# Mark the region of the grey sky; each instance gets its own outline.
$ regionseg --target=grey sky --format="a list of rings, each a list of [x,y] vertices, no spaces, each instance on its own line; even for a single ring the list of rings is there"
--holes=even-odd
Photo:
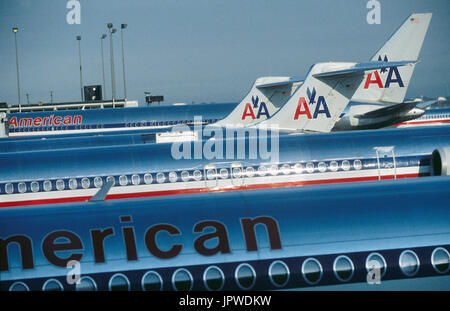
[[[0,0],[0,101],[17,104],[17,95],[14,38],[11,27],[19,27],[18,37],[22,103],[26,102],[25,94],[29,93],[31,102],[50,101],[50,90],[54,91],[54,101],[76,101],[80,99],[77,35],[81,35],[84,85],[102,84],[100,44],[101,34],[107,31],[106,24],[111,21],[119,30],[114,36],[114,48],[117,97],[123,97],[123,87],[120,38],[120,23],[129,24],[124,33],[128,98],[144,102],[144,91],[151,91],[155,95],[164,94],[167,104],[178,102],[215,102],[238,101],[243,97],[257,77],[267,75],[304,76],[313,62],[330,61],[367,61],[409,14],[432,12],[433,16],[420,56],[422,63],[417,65],[408,91],[407,96],[449,96],[450,16],[450,0],[419,1],[407,0],[388,1],[381,0],[381,25],[369,25],[366,21],[366,0],[303,1],[191,0],[81,0],[81,25],[70,25],[66,22],[67,0]],[[109,38],[104,41],[107,98],[111,97]]]

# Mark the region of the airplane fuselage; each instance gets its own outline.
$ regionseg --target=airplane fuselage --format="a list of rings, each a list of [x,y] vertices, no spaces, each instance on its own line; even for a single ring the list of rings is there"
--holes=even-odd
[[[431,280],[432,289],[443,289],[449,286],[450,212],[448,207],[450,179],[445,177],[432,177],[425,179],[361,183],[323,187],[292,188],[209,194],[151,199],[92,202],[64,205],[0,209],[0,290],[34,290],[237,290],[250,289],[254,290],[308,288],[317,286],[358,284],[362,287],[369,285],[374,289],[402,280],[424,282]]]
[[[450,128],[445,126],[422,129],[400,129],[303,135],[281,135],[273,140],[269,134],[266,148],[257,142],[263,137],[259,136],[244,139],[204,140],[193,142],[154,144],[145,144],[47,151],[0,154],[0,188],[0,207],[84,201],[93,197],[108,180],[114,184],[105,199],[115,199],[186,194],[193,193],[244,190],[374,180],[407,178],[429,175],[431,154],[436,148],[450,146]]]

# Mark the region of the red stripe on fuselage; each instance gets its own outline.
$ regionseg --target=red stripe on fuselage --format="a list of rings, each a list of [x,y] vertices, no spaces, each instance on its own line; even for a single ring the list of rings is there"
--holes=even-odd
[[[342,183],[379,180],[379,176],[368,176],[366,177],[345,178],[305,181],[288,182],[265,184],[247,185],[230,188],[220,188],[216,189],[206,188],[181,189],[173,190],[156,191],[146,192],[139,192],[119,194],[111,194],[106,196],[105,200],[125,199],[150,197],[172,195],[176,195],[202,193],[207,193],[231,191],[248,190],[289,187],[313,185],[325,184]],[[81,197],[71,197],[21,201],[16,201],[0,203],[0,208],[5,207],[24,206],[50,204],[70,203],[86,201],[93,197],[89,196],[83,196]],[[413,178],[430,175],[428,173],[416,173],[412,174],[402,174],[396,176],[397,179],[408,178]],[[381,176],[381,180],[395,179],[394,175]]]
[[[430,123],[445,123],[450,122],[450,119],[441,119],[443,120],[439,120],[421,121],[411,121],[399,123],[394,125],[394,126],[405,125],[425,124]]]

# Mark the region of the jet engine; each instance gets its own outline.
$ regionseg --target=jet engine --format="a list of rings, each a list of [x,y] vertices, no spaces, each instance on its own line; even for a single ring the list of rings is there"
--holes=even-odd
[[[449,165],[450,157],[450,147],[442,147],[433,151],[431,161],[431,175],[434,176],[446,176],[450,175],[450,169]]]

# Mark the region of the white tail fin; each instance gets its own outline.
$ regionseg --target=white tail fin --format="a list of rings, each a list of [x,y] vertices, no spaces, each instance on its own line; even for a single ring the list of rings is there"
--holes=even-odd
[[[422,13],[420,14],[414,14],[410,15],[381,48],[376,52],[370,61],[382,61],[386,62],[405,61],[417,61],[424,39],[432,17],[432,13]],[[399,68],[393,67],[375,72],[366,78],[364,87],[353,95],[352,101],[373,103],[374,102],[401,103],[404,99],[415,67],[415,63]]]
[[[303,84],[299,87],[291,98],[286,103],[272,118],[256,124],[256,126],[267,127],[277,126],[281,131],[322,132],[330,132],[340,115],[348,104],[354,93],[364,87],[364,81],[367,76],[371,74],[377,69],[385,69],[394,66],[403,66],[411,64],[412,62],[405,61],[403,62],[375,62],[359,64],[355,63],[320,63],[312,66]]]
[[[238,125],[249,126],[264,120],[272,116],[287,100],[295,91],[302,82],[301,80],[295,79],[288,77],[263,77],[257,79],[248,93],[228,116],[221,120],[210,126],[219,126],[223,127],[230,126],[234,127]]]

